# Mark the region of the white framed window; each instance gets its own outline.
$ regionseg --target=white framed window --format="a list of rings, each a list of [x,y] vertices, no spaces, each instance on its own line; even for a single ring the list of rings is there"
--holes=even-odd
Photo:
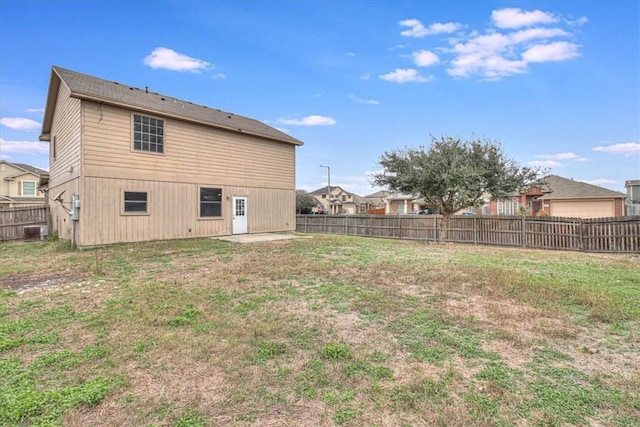
[[[139,191],[123,191],[123,213],[128,214],[148,214],[148,193]]]
[[[36,182],[32,181],[21,181],[21,195],[24,196],[36,196]]]
[[[201,218],[218,218],[222,217],[222,188],[217,188],[201,187],[199,193],[199,209]]]
[[[502,215],[504,212],[504,205],[502,201],[498,201],[497,204],[497,213],[498,215]]]
[[[133,150],[138,151],[163,154],[164,150],[164,120],[148,116],[133,114]]]

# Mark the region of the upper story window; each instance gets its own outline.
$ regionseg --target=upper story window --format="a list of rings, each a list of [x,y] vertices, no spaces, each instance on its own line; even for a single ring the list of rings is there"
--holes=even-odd
[[[163,153],[164,149],[164,120],[142,115],[134,114],[134,125],[133,132],[134,150],[156,153]]]
[[[21,184],[21,195],[26,196],[35,196],[36,194],[36,182],[30,181],[22,181]]]

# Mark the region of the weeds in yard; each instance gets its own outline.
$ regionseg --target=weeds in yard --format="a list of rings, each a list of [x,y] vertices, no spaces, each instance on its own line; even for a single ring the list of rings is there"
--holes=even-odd
[[[312,238],[265,244],[239,245],[207,239],[115,245],[91,251],[66,251],[59,242],[38,242],[32,245],[8,244],[0,259],[0,425],[110,424],[191,426],[224,425],[635,425],[640,417],[637,344],[640,325],[640,285],[637,260],[630,257],[414,243],[338,236],[316,236]]]

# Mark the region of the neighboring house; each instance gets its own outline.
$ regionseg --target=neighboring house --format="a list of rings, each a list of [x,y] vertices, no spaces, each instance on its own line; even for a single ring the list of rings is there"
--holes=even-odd
[[[314,212],[325,211],[330,214],[343,215],[350,215],[366,213],[367,209],[367,204],[363,197],[353,193],[348,192],[339,186],[331,186],[330,191],[330,197],[327,197],[327,193],[328,187],[322,187],[309,193],[319,202]]]
[[[363,198],[369,209],[385,209],[387,205],[387,201],[386,200],[392,193],[386,190],[382,190],[365,196]]]
[[[259,121],[119,83],[105,80],[53,66],[40,139],[49,142],[50,152],[49,202],[51,206],[52,231],[80,246],[89,246],[110,243],[295,230],[295,150],[302,142]]]
[[[625,194],[593,185],[554,175],[543,178],[544,184],[539,186],[531,186],[521,193],[514,195],[509,200],[493,201],[489,204],[491,215],[517,215],[524,208],[526,213],[534,216],[539,215],[543,212],[550,216],[588,218],[624,216]]]
[[[386,203],[385,210],[385,215],[400,215],[424,209],[425,205],[424,201],[412,195],[400,194],[392,194],[385,198]]]
[[[18,163],[11,163],[5,160],[0,160],[0,208],[40,205],[45,204],[45,198],[43,193],[38,189],[41,178],[47,175],[47,171],[26,164]]]
[[[627,190],[626,209],[626,216],[640,216],[640,180],[628,180],[624,183]]]

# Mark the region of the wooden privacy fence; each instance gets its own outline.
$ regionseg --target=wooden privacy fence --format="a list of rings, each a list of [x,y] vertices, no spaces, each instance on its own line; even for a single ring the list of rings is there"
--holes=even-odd
[[[24,239],[30,228],[38,227],[36,236],[40,236],[40,232],[39,227],[47,225],[49,216],[49,207],[43,205],[39,206],[17,207],[12,208],[0,209],[0,241]]]
[[[583,251],[589,252],[640,253],[640,216],[588,219],[574,218],[547,217],[457,216],[449,219],[447,242],[481,244],[530,248]],[[430,241],[436,241],[443,217],[439,215],[389,216],[373,215],[359,216],[297,215],[296,231],[308,233],[320,233]]]

